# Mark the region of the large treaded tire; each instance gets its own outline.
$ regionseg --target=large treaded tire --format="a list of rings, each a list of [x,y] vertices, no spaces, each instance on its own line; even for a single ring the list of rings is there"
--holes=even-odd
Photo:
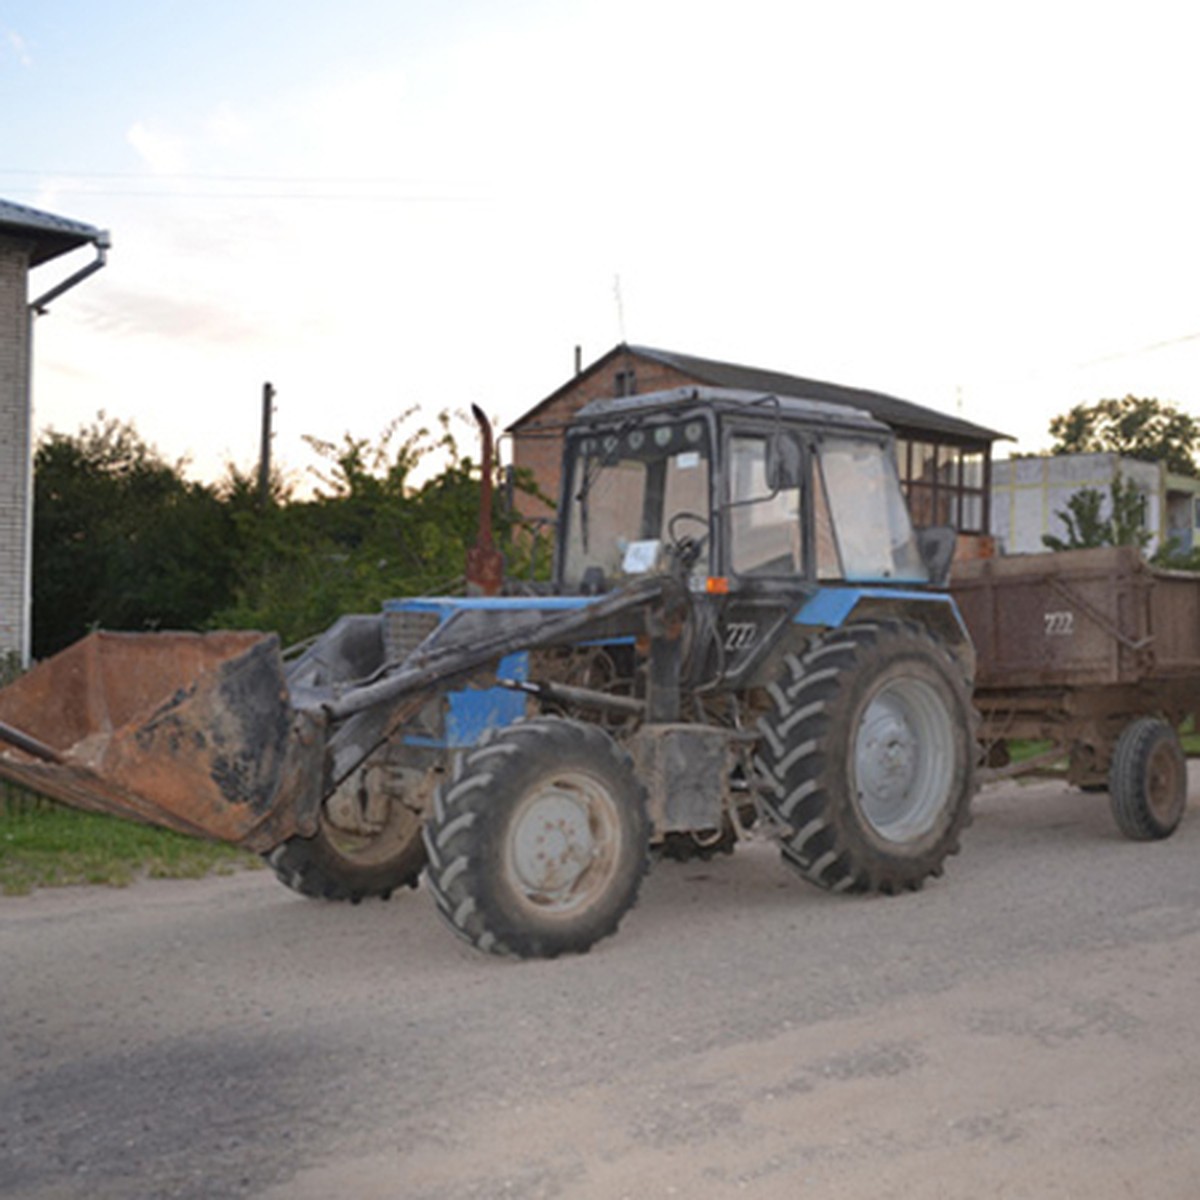
[[[803,654],[786,656],[780,679],[768,689],[773,706],[760,722],[761,737],[756,763],[763,785],[762,802],[784,832],[781,849],[785,861],[813,884],[835,891],[894,893],[921,888],[927,877],[941,875],[946,857],[957,852],[975,789],[975,717],[966,680],[947,649],[922,627],[898,620],[850,625],[818,636]]]
[[[1111,811],[1119,829],[1128,838],[1141,841],[1164,839],[1172,834],[1181,822],[1187,803],[1187,764],[1176,730],[1166,721],[1151,716],[1135,720],[1125,727],[1117,741],[1110,770],[1109,788]]]
[[[480,950],[500,955],[552,958],[564,953],[583,952],[614,931],[634,903],[649,861],[650,824],[645,791],[636,777],[629,756],[598,726],[545,716],[496,730],[458,759],[452,780],[440,788],[424,831],[429,861],[425,878],[440,913],[458,935]]]
[[[419,814],[393,799],[387,824],[379,834],[372,837],[358,836],[338,830],[322,816],[316,835],[310,838],[293,837],[271,851],[266,857],[277,878],[289,888],[309,898],[356,903],[372,897],[387,899],[400,887],[416,887],[426,860]]]

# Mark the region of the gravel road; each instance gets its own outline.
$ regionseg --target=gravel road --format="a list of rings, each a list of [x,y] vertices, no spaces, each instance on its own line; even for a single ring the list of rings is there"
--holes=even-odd
[[[449,935],[420,891],[357,907],[306,902],[261,870],[196,882],[143,882],[125,890],[65,889],[0,900],[0,1194],[10,1200],[236,1197],[437,1200],[705,1197],[968,1198],[1192,1198],[1200,1191],[1200,807],[1166,843],[1132,844],[1115,833],[1104,798],[1043,784],[985,789],[961,856],[923,893],[894,899],[829,897],[786,872],[771,844],[756,842],[712,863],[658,864],[621,932],[585,957],[518,964],[476,955]]]

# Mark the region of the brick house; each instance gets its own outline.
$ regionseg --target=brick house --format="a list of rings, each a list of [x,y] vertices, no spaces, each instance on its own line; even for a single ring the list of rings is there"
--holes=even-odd
[[[33,320],[48,304],[103,265],[109,237],[94,227],[0,199],[0,664],[12,654],[27,665],[30,646],[31,548],[32,532],[32,428],[31,397]],[[88,244],[95,248],[97,258],[36,298],[29,299],[30,271]]]
[[[914,521],[919,526],[950,524],[961,534],[983,536],[990,534],[992,443],[1008,436],[883,393],[646,347],[620,343],[586,368],[577,362],[576,375],[509,425],[513,465],[530,470],[543,493],[558,502],[562,432],[574,413],[592,400],[694,385],[772,392],[846,405],[867,411],[896,431],[899,473]],[[547,516],[551,510],[531,500],[523,500],[521,507],[530,516]]]

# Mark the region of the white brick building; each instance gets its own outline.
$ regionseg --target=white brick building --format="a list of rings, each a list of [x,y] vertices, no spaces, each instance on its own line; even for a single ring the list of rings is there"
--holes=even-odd
[[[0,661],[14,653],[27,664],[30,644],[32,457],[31,374],[33,318],[53,300],[103,265],[108,236],[92,226],[0,200]],[[29,273],[61,256],[90,245],[95,249],[94,259],[53,286],[31,292]]]

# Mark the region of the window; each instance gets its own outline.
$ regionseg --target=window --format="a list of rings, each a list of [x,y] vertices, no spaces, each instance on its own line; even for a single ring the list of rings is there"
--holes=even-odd
[[[732,437],[730,445],[730,523],[732,571],[740,575],[797,575],[802,570],[799,486],[773,492],[766,482],[766,437],[741,435]]]
[[[843,574],[823,479],[814,457],[811,485],[811,492],[813,499],[815,547],[816,551],[816,570],[818,580],[841,579]]]
[[[636,371],[632,368],[616,371],[614,378],[614,396],[618,398],[636,395],[637,391]]]
[[[977,451],[962,451],[960,455],[961,475],[959,486],[962,509],[955,528],[968,533],[987,533],[986,476],[985,453]]]
[[[574,440],[567,449],[573,463],[565,520],[562,579],[570,585],[582,584],[589,573],[599,573],[608,585],[628,572],[650,569],[629,556],[630,546],[641,542],[651,559],[664,541],[677,541],[686,536],[702,541],[702,553],[694,568],[699,573],[707,573],[709,537],[709,456],[707,427],[701,419],[689,419],[679,422],[632,426]]]
[[[828,437],[818,443],[821,474],[844,579],[855,581],[892,579],[927,582],[928,576],[916,544],[908,511],[895,493],[895,462],[886,452],[884,445]],[[820,527],[818,523],[818,577],[830,578],[831,562],[821,563]]]
[[[914,525],[921,527],[936,525],[950,525],[960,532],[985,533],[988,514],[986,499],[986,453],[949,444],[902,440],[897,443],[896,461]]]

